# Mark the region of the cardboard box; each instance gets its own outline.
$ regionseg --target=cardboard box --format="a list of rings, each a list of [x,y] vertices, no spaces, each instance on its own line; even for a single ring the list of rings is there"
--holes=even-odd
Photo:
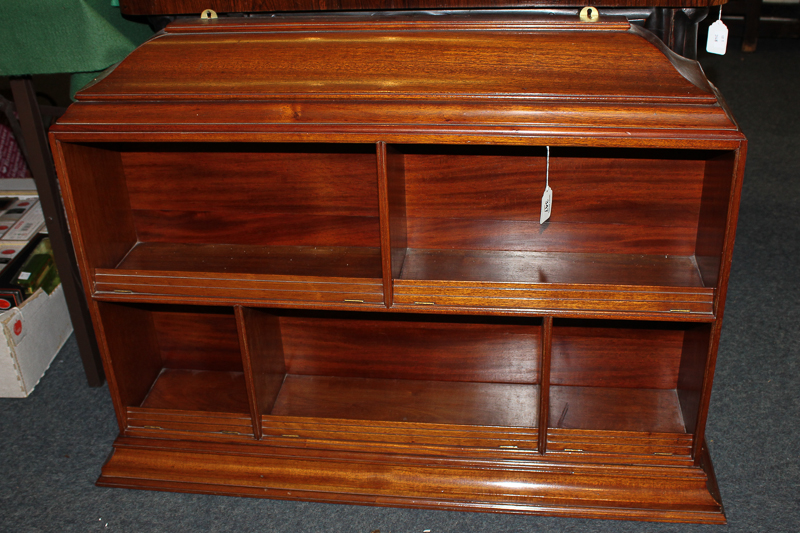
[[[63,292],[63,288],[60,284],[50,295],[40,289],[20,305],[0,314],[0,325],[2,329],[0,341],[0,397],[24,398],[30,395],[64,343],[72,332],[72,326]]]

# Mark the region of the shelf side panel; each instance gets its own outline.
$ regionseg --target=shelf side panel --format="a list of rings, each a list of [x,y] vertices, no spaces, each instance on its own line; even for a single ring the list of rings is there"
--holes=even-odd
[[[700,218],[697,237],[696,255],[699,268],[706,286],[711,287],[718,287],[726,236],[728,232],[727,227],[729,216],[729,209],[733,208],[731,194],[736,168],[737,152],[730,151],[708,161],[705,166],[705,171]]]
[[[84,268],[114,267],[137,242],[137,238],[126,186],[125,171],[119,152],[94,146],[62,142],[58,144],[64,159],[63,171],[60,177],[65,191],[65,204],[71,213],[72,231],[77,232],[76,243],[78,257],[83,256],[88,264],[80,265]]]
[[[388,215],[391,239],[390,243],[391,249],[391,270],[393,279],[400,278],[406,256],[408,244],[406,192],[405,177],[405,168],[404,155],[393,146],[389,145],[386,149],[386,163],[388,198]]]
[[[685,335],[677,385],[683,418],[688,432],[696,433],[702,394],[711,345],[711,338],[712,326],[704,325],[688,330]]]
[[[111,303],[95,302],[100,319],[100,345],[106,349],[112,369],[108,377],[113,396],[116,389],[119,399],[115,403],[115,408],[124,411],[127,406],[138,406],[145,398],[163,367],[158,340],[151,313],[144,309]]]
[[[538,448],[541,454],[545,454],[547,450],[550,401],[551,374],[552,362],[553,318],[552,316],[547,316],[543,318],[542,327],[541,352],[539,357],[540,363],[540,388],[538,422]]]

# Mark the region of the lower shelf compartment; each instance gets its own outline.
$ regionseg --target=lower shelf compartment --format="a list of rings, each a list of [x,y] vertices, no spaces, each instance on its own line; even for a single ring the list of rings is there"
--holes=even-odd
[[[551,386],[550,395],[549,428],[642,432],[647,433],[671,433],[682,434],[686,433],[677,392],[672,389],[652,389],[562,386]]]
[[[523,427],[537,427],[539,386],[517,384],[457,382],[315,376],[287,375],[272,411],[272,415],[303,417],[469,425]]]
[[[176,369],[163,369],[140,407],[146,408],[227,413],[249,413],[249,408],[244,373],[242,372]]]

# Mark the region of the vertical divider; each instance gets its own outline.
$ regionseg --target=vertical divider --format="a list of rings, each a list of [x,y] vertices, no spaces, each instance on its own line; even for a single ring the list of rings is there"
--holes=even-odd
[[[271,412],[286,375],[279,318],[265,311],[239,306],[234,306],[242,356],[243,367],[255,438],[260,440],[262,436],[262,416]]]
[[[539,371],[540,377],[539,381],[540,385],[538,434],[538,445],[539,453],[543,455],[546,453],[549,410],[550,376],[551,357],[553,322],[553,316],[545,316],[542,321],[541,352],[540,366]]]
[[[384,304],[388,308],[393,306],[393,280],[400,277],[407,247],[406,203],[405,198],[405,183],[403,161],[403,154],[391,147],[381,140],[376,146],[377,154],[377,165],[379,200],[379,207],[381,242],[381,255],[384,297]]]

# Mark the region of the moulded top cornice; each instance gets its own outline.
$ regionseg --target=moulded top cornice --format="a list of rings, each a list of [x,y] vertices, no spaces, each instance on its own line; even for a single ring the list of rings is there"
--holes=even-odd
[[[134,118],[116,106],[114,119],[139,123],[198,123],[206,129],[212,124],[231,124],[231,104],[250,111],[236,114],[236,123],[293,127],[347,124],[351,131],[375,131],[375,127],[399,126],[453,129],[540,126],[667,129],[738,130],[697,62],[672,53],[653,35],[622,18],[606,17],[593,24],[566,17],[505,15],[473,16],[462,14],[438,15],[416,13],[412,15],[295,16],[199,20],[175,23],[136,50],[117,67],[75,96],[81,103],[153,104],[141,107]],[[103,123],[99,108],[82,118],[73,110],[60,123]],[[187,118],[187,105],[197,112]]]

